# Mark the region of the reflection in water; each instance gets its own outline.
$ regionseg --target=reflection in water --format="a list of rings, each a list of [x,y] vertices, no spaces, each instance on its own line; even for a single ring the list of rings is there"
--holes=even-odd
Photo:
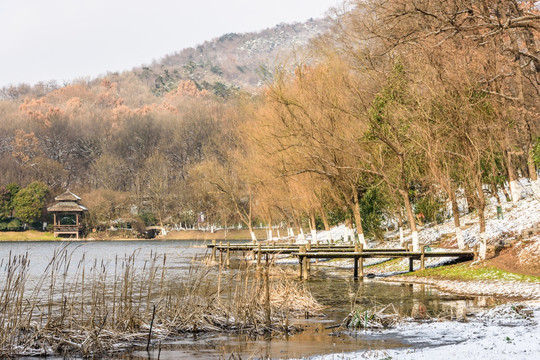
[[[135,359],[189,359],[196,358],[213,359],[228,358],[232,354],[241,358],[277,358],[302,357],[318,354],[347,352],[364,349],[384,349],[407,346],[407,340],[395,334],[389,335],[365,332],[359,332],[358,336],[336,335],[332,332],[352,310],[384,306],[391,303],[401,315],[415,318],[442,317],[461,319],[474,308],[493,304],[494,298],[445,295],[424,284],[411,284],[389,283],[376,280],[352,281],[350,269],[343,270],[324,267],[309,280],[303,282],[321,304],[326,305],[324,318],[304,319],[290,319],[291,323],[301,325],[306,330],[289,337],[266,339],[262,338],[254,339],[245,336],[223,335],[213,335],[187,336],[155,347],[150,353],[136,352],[121,355],[116,358]],[[119,241],[87,242],[77,241],[64,245],[52,242],[3,242],[0,247],[0,259],[7,259],[10,252],[14,255],[28,252],[31,262],[30,277],[39,278],[56,250],[66,245],[74,264],[85,258],[90,263],[96,259],[104,263],[113,262],[117,259],[124,259],[136,252],[143,263],[152,254],[166,254],[168,273],[180,282],[188,276],[193,261],[202,258],[206,252],[203,242],[175,241]],[[216,272],[210,271],[209,278]]]

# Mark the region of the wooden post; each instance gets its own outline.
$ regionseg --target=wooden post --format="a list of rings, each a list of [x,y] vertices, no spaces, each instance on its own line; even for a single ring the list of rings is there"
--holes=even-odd
[[[306,269],[309,274],[310,270],[310,266],[311,268],[310,259],[305,258],[307,259],[306,265],[305,263],[306,267]],[[306,251],[311,251],[311,241],[308,241],[306,245]]]
[[[261,250],[261,245],[259,242],[258,246],[257,257],[257,268],[259,268],[261,264],[261,255],[262,257]]]
[[[303,262],[304,258],[303,254],[307,253],[304,246],[300,246],[299,249],[299,276],[301,280],[303,277]]]
[[[226,266],[229,267],[230,267],[230,242],[227,243],[226,261]]]
[[[221,247],[222,247],[222,243],[220,240],[219,244],[220,250],[219,265],[222,266],[223,264],[223,251]]]
[[[211,261],[214,262],[216,261],[216,240],[212,240],[212,246]]]
[[[359,261],[359,257],[355,257],[354,260],[354,269],[353,276],[354,280],[358,280],[358,273]]]
[[[474,256],[473,260],[476,261],[478,260],[479,256],[479,249],[478,245],[475,245],[473,249]]]
[[[359,259],[358,257],[354,257],[353,262],[354,260],[354,268],[353,275],[353,279],[356,280],[358,279],[358,275]],[[354,251],[355,253],[359,253],[359,245],[356,241]]]
[[[309,278],[310,272],[309,266],[310,260],[307,256],[304,256],[304,264],[303,268],[304,272],[303,277],[307,280]]]
[[[359,275],[360,279],[363,279],[364,275],[363,257],[361,256],[363,252],[363,244],[361,243],[357,243],[358,251],[359,255],[360,253],[359,262]]]
[[[300,272],[300,278],[303,279],[307,279],[308,275],[307,264],[307,259],[308,261],[306,254],[306,247],[304,246],[300,246],[299,251]]]
[[[413,272],[414,271],[413,266],[413,258],[411,255],[409,258],[409,272]]]
[[[425,270],[425,245],[422,245],[420,248],[421,252],[421,256],[420,260],[421,262],[420,266],[420,270]]]

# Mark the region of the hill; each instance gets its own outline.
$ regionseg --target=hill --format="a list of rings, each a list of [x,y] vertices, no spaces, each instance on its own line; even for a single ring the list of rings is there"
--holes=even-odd
[[[253,91],[263,84],[263,79],[272,73],[274,67],[295,55],[295,51],[299,51],[308,44],[310,40],[329,30],[331,23],[327,17],[322,19],[310,19],[304,23],[282,24],[257,32],[243,33],[229,33],[203,43],[195,47],[183,49],[175,53],[167,55],[150,65],[142,65],[131,70],[120,73],[108,73],[106,76],[91,80],[72,80],[71,84],[83,82],[92,87],[99,86],[104,78],[120,83],[129,83],[139,94],[136,104],[154,102],[151,98],[143,96],[147,87],[153,95],[160,96],[177,88],[180,81],[192,79],[200,90],[204,89],[222,97],[227,97],[230,93],[240,89],[248,91]],[[26,97],[38,98],[63,87],[54,81],[37,83],[33,86],[22,84],[0,88],[0,99],[22,100]]]
[[[251,90],[261,85],[264,77],[270,74],[275,66],[294,56],[295,51],[305,47],[311,39],[327,31],[331,22],[327,19],[311,19],[303,23],[279,24],[272,28],[257,32],[239,34],[235,33],[229,33],[202,44],[194,48],[188,48],[167,56],[152,65],[134,69],[135,73],[148,81],[149,86],[153,86],[156,92],[166,91],[171,88],[180,80],[194,80],[200,87],[210,90],[217,90],[221,87],[233,87]]]

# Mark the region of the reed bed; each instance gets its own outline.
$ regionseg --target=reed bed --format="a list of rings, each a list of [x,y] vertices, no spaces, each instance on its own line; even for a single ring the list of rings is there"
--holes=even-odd
[[[360,308],[353,310],[344,320],[341,326],[350,330],[367,329],[385,329],[395,327],[398,323],[402,321],[402,317],[392,303],[387,305],[382,307]]]
[[[289,324],[289,317],[308,312],[317,313],[322,309],[306,289],[283,277],[270,276],[271,263],[256,272],[248,262],[233,270],[204,266],[201,262],[193,261],[186,275],[173,274],[168,271],[166,255],[151,254],[145,261],[138,260],[138,251],[108,263],[83,257],[74,264],[72,260],[73,250],[65,247],[56,251],[42,275],[37,278],[30,275],[30,260],[27,255],[11,255],[0,263],[0,275],[2,286],[0,290],[0,357],[25,356],[70,355],[92,356],[134,348],[142,348],[189,333],[204,332],[232,332],[253,334],[293,332],[299,330]]]

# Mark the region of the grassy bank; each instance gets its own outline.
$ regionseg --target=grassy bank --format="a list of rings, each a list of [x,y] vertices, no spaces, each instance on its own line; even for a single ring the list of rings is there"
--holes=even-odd
[[[183,231],[172,231],[165,236],[156,238],[159,240],[214,240],[218,241],[239,240],[247,240],[251,238],[248,230],[219,230],[213,233],[205,231],[191,230]],[[24,231],[0,231],[0,241],[65,241],[67,238],[56,238],[52,233],[33,230],[28,230]],[[87,238],[82,240],[147,240],[134,238],[131,233],[130,236],[119,236],[119,234],[113,234],[105,232],[89,234]],[[266,239],[266,234],[265,230],[255,230],[256,237],[259,239]]]
[[[4,231],[0,232],[0,241],[47,241],[60,240],[51,233],[49,232],[44,232],[35,230],[29,230],[25,231]]]
[[[487,263],[481,263],[473,265],[470,261],[465,263],[463,263],[416,271],[411,273],[402,274],[401,276],[430,277],[430,278],[467,281],[474,280],[500,280],[511,281],[534,282],[540,282],[540,276],[536,276],[520,274],[503,270]]]

